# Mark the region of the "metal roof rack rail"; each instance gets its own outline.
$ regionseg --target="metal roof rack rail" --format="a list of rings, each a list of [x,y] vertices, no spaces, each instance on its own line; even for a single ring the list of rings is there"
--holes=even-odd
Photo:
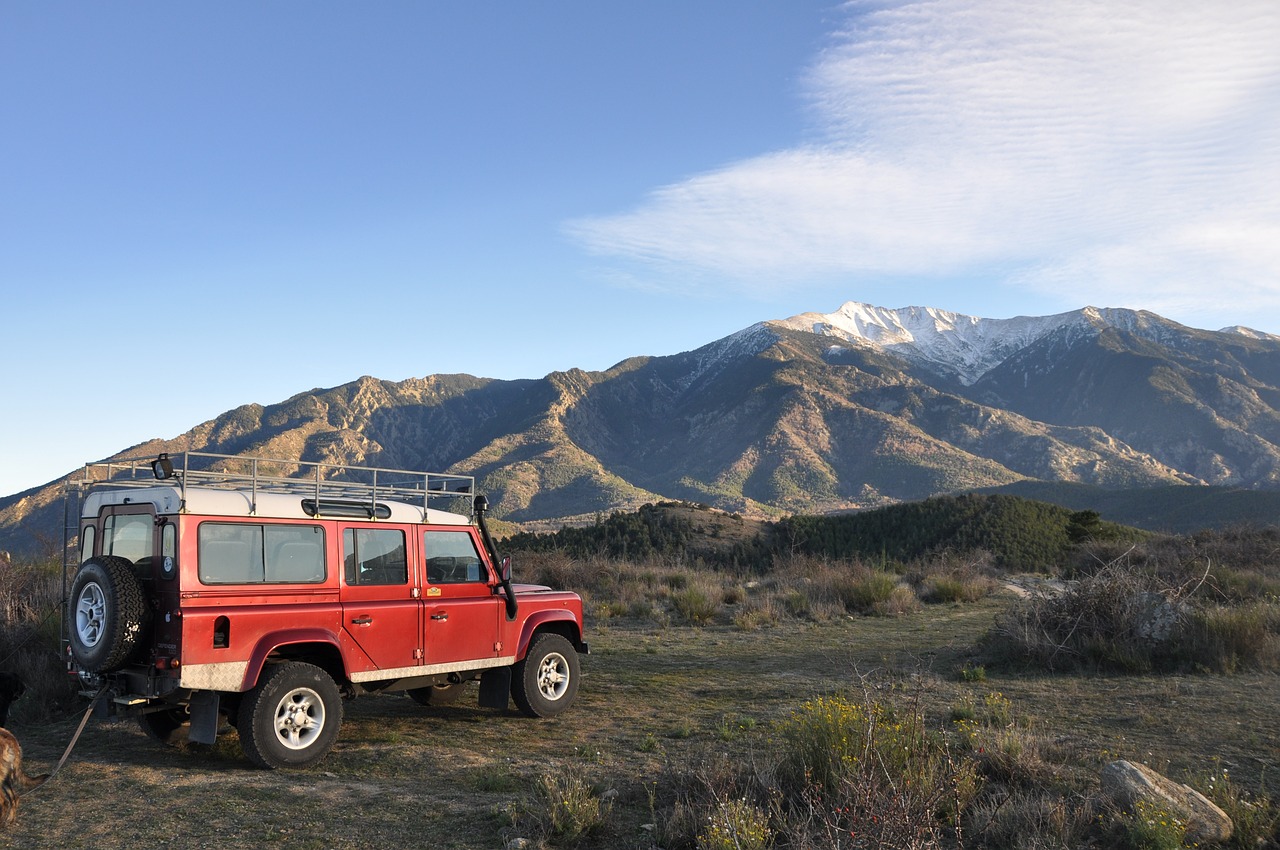
[[[441,498],[464,498],[469,506],[475,494],[474,476],[272,458],[195,452],[184,452],[173,456],[163,452],[157,457],[116,459],[85,464],[81,478],[70,480],[68,487],[82,490],[98,487],[142,487],[170,481],[181,490],[185,502],[187,487],[251,491],[254,503],[258,493],[296,494],[316,500],[311,504],[366,504],[376,513],[379,500],[399,501],[429,507],[430,500]]]

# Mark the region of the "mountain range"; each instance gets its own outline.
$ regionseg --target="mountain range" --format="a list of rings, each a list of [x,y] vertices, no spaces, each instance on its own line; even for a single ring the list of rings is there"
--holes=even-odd
[[[938,494],[1030,482],[1064,482],[1110,488],[1216,485],[1261,490],[1280,487],[1280,338],[1238,326],[1215,331],[1192,329],[1146,311],[1088,308],[1051,316],[985,319],[924,307],[888,309],[850,301],[837,311],[763,322],[680,355],[633,357],[599,373],[573,369],[536,379],[496,380],[464,375],[435,375],[393,383],[368,376],[334,388],[306,391],[276,404],[239,406],[172,439],[152,440],[123,450],[121,457],[190,450],[473,474],[489,495],[494,515],[517,528],[548,527],[658,500],[684,500],[757,517],[860,509]],[[55,483],[0,500],[0,548],[22,551],[61,535],[60,487]]]

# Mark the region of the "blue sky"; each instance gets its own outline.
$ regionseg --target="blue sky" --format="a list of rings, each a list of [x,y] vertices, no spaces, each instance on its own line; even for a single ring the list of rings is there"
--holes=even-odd
[[[1199,328],[1241,324],[1280,334],[1280,5],[1271,0],[1219,4],[939,0],[927,3],[669,1],[638,4],[403,2],[54,3],[10,0],[0,8],[0,277],[4,295],[0,494],[17,493],[150,437],[171,437],[244,402],[268,403],[369,375],[391,380],[455,371],[509,380],[689,350],[758,321],[862,301],[888,307],[924,305],[995,318],[1101,306],[1146,308]]]

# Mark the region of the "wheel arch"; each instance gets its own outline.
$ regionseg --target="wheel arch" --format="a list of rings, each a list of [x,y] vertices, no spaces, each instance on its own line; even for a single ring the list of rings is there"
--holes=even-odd
[[[581,638],[581,628],[570,612],[564,611],[544,611],[534,613],[525,621],[517,648],[516,657],[523,659],[537,634],[550,632],[563,636],[579,654],[585,654],[588,650]]]
[[[274,632],[263,636],[255,647],[246,670],[242,690],[247,692],[258,683],[267,664],[279,661],[303,661],[317,666],[330,675],[340,687],[349,684],[338,638],[333,632],[323,629],[294,629]]]

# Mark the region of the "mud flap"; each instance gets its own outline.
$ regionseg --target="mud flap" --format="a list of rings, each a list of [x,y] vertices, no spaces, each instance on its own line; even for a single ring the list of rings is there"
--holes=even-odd
[[[500,667],[490,669],[483,673],[480,679],[479,698],[479,706],[504,710],[508,708],[511,688],[511,667]]]
[[[219,694],[215,691],[197,691],[191,695],[189,704],[191,719],[188,740],[195,743],[210,745],[215,743],[219,722]]]

